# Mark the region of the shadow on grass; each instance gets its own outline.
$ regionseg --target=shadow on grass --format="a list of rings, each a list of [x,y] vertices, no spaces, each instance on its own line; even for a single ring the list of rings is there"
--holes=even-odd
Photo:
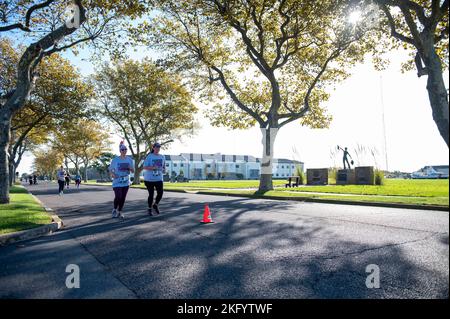
[[[2,225],[0,222],[0,234],[5,234],[4,230],[8,230],[8,233],[20,231],[34,228],[45,225],[46,224],[51,222],[51,218],[50,218],[46,221],[44,221],[40,223],[38,222],[13,222],[6,224],[8,225]]]
[[[29,192],[24,188],[16,186],[12,186],[10,189],[10,194],[26,194]]]

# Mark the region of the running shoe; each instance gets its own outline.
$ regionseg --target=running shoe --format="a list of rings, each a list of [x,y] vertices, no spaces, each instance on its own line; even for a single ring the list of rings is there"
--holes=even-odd
[[[159,208],[158,210],[158,205],[155,204],[152,206],[155,211],[156,215],[159,215],[160,213]]]
[[[118,216],[117,215],[117,211],[118,210],[114,209],[112,211],[112,218],[117,218]]]
[[[149,216],[153,216],[152,209],[150,208],[148,208],[147,212]]]

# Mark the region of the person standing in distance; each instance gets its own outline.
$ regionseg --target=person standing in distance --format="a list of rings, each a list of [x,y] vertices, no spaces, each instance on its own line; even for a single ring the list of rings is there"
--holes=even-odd
[[[79,189],[81,182],[81,177],[78,172],[75,177],[75,182],[77,189]]]
[[[65,184],[67,189],[69,189],[70,185],[70,179],[71,181],[70,172],[66,172],[65,179]]]
[[[148,199],[148,215],[153,216],[153,209],[157,216],[160,212],[158,206],[162,198],[163,194],[163,175],[165,172],[165,157],[159,153],[161,146],[159,143],[155,143],[152,148],[151,152],[146,158],[144,162],[144,182],[149,194]],[[153,203],[154,195],[154,189],[156,188],[157,195],[155,200]]]
[[[129,189],[130,183],[130,173],[134,173],[134,162],[131,158],[126,155],[127,148],[122,140],[119,147],[120,151],[120,156],[116,156],[112,161],[109,167],[110,174],[113,179],[112,185],[114,192],[115,196],[113,205],[114,205],[112,212],[112,218],[118,218],[116,217],[124,218],[123,209],[127,194]]]
[[[57,172],[57,179],[59,187],[59,191],[58,192],[61,197],[62,197],[65,184],[65,177],[66,173],[64,170],[62,164]]]

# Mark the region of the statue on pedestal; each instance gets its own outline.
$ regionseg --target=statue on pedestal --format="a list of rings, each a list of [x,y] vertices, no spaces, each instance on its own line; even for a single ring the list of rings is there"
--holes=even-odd
[[[350,163],[348,157],[352,158],[348,151],[347,147],[343,148],[339,146],[337,146],[337,149],[343,151],[343,159],[344,169],[350,169],[351,169],[351,165],[355,164],[354,163],[354,161],[352,159]],[[348,168],[347,167],[348,165]]]

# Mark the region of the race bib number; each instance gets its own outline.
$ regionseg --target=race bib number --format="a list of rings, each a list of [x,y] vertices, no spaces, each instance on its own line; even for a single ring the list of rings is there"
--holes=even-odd
[[[119,177],[119,183],[128,183],[129,181],[129,180],[128,176],[124,176],[126,177]]]
[[[157,159],[153,160],[153,166],[154,166],[158,167],[154,170],[153,171],[153,176],[159,176],[161,175],[162,167],[162,159]]]

